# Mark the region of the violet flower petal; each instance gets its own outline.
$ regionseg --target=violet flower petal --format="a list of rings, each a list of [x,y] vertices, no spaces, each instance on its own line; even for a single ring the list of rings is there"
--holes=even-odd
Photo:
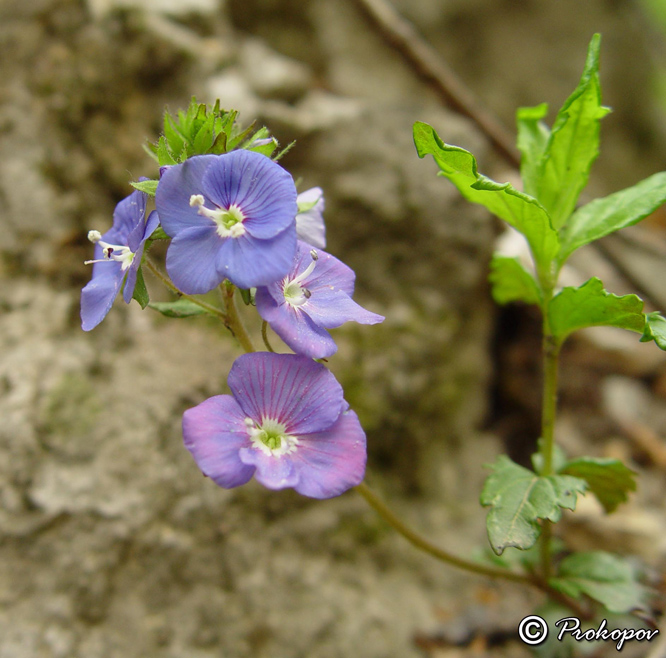
[[[183,292],[187,294],[202,294],[208,292],[217,286],[224,278],[224,274],[219,274],[215,266],[216,259],[222,240],[216,232],[215,227],[212,225],[191,227],[179,232],[172,240],[167,251],[166,262],[166,268],[174,284]]]
[[[234,284],[240,288],[247,289],[254,287],[266,285],[285,276],[290,268],[296,247],[296,236],[293,221],[292,225],[271,239],[261,240],[252,237],[249,233],[237,238],[226,238],[222,240],[215,258],[215,267],[221,278],[227,278]]]
[[[362,482],[365,473],[366,459],[366,436],[355,413],[350,410],[341,414],[337,421],[329,430],[320,433],[298,436],[299,444],[296,451],[283,457],[291,460],[300,477],[294,489],[303,495],[314,498],[323,499],[339,495]]]
[[[299,212],[296,216],[296,228],[298,238],[308,244],[321,249],[326,248],[326,240],[325,236],[326,232],[323,214],[325,207],[323,192],[318,186],[305,191],[298,195],[297,200],[298,205],[315,203],[316,204],[304,212]]]
[[[288,228],[294,221],[298,210],[296,202],[297,195],[293,179],[287,171],[264,155],[246,150],[237,150],[214,159],[207,169],[202,182],[204,193],[216,206],[227,209],[233,205],[238,206],[245,217],[243,224],[248,234],[259,239],[269,239]]]
[[[261,423],[264,419],[271,419],[283,424],[288,434],[303,434],[326,430],[336,421],[344,406],[342,388],[331,372],[322,365],[302,356],[260,352],[242,355],[234,362],[228,377],[228,385],[245,414],[257,423]]]
[[[228,395],[220,395],[208,399],[197,406],[186,411],[183,416],[183,433],[185,446],[191,453],[202,472],[222,487],[229,488],[241,485],[250,480],[255,470],[254,466],[244,464],[239,458],[239,451],[250,444],[247,429],[244,422],[245,415],[234,398]]]
[[[190,158],[180,165],[174,165],[162,173],[156,192],[155,201],[162,227],[169,236],[175,237],[183,231],[193,227],[215,227],[214,221],[199,214],[197,207],[190,207],[190,199],[192,195],[203,195],[207,206],[212,205],[202,188],[202,179],[209,165],[219,157],[215,155],[203,155]]]
[[[326,287],[311,289],[311,297],[301,308],[303,313],[307,314],[316,325],[327,329],[336,328],[349,321],[354,321],[360,324],[366,324],[370,325],[382,322],[386,318],[365,309],[351,299],[347,294],[340,290],[332,290]]]
[[[95,263],[91,281],[82,289],[80,315],[82,322],[82,330],[89,331],[101,323],[110,310],[119,291],[123,278],[123,274],[120,263],[112,261]],[[103,250],[96,245],[95,256],[101,257]]]
[[[253,447],[249,448],[246,447],[239,450],[239,457],[242,462],[249,467],[257,468],[254,474],[256,480],[269,489],[277,490],[290,487],[295,487],[299,481],[300,474],[289,457],[291,455],[285,455],[278,457],[266,454],[259,449]]]
[[[304,309],[307,304],[297,309],[286,303],[278,304],[268,292],[267,288],[257,288],[255,299],[257,309],[262,318],[269,323],[274,332],[281,338],[286,345],[296,353],[313,358],[328,358],[337,352],[337,345],[328,332],[315,324]]]

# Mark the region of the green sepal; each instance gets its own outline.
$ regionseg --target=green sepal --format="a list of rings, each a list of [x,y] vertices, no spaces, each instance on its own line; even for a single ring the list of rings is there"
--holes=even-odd
[[[557,577],[550,580],[548,584],[568,596],[577,599],[584,594],[604,605],[607,610],[616,613],[624,613],[645,607],[647,592],[645,587],[638,580],[636,572],[632,565],[620,557],[603,551],[591,551],[575,553],[563,559],[560,564]]]
[[[156,192],[157,187],[159,182],[158,180],[147,180],[145,181],[139,181],[130,183],[134,188],[140,191],[148,194],[154,197]]]
[[[604,290],[600,279],[593,277],[578,288],[566,287],[556,295],[550,303],[548,312],[551,331],[557,342],[561,343],[572,332],[589,326],[613,326],[641,333],[645,327],[645,317],[642,311],[644,302],[636,295],[617,296]]]
[[[239,288],[240,295],[244,303],[249,306],[253,303],[253,299],[254,297],[252,289],[245,289]]]
[[[142,309],[145,309],[148,305],[150,301],[142,270],[142,266],[139,266],[137,273],[136,282],[132,298],[138,302]]]
[[[162,227],[158,225],[149,237],[150,241],[159,240],[171,239],[169,235],[165,233]]]
[[[530,273],[517,258],[494,254],[490,264],[489,280],[491,284],[491,293],[496,303],[503,305],[513,302],[521,302],[541,305],[541,294],[538,285]]]
[[[175,165],[181,160],[182,156],[181,154],[185,154],[185,148],[181,151],[172,151],[169,147],[168,143],[165,137],[161,136],[158,141],[155,150],[157,156],[159,167]]]
[[[561,250],[558,262],[564,263],[571,253],[580,247],[603,237],[620,229],[636,224],[653,212],[666,202],[666,172],[660,172],[630,187],[589,203],[575,211],[561,232]]]
[[[653,312],[645,315],[645,325],[643,330],[643,334],[640,339],[641,342],[650,342],[648,341],[653,340],[661,350],[666,350],[666,319],[658,312]]]
[[[589,489],[599,501],[607,513],[612,513],[621,503],[626,502],[629,492],[636,490],[636,473],[617,459],[603,458],[582,457],[568,462],[563,467],[558,469],[559,473],[576,477],[586,481]]]
[[[559,111],[553,124],[548,142],[544,149],[535,196],[549,213],[554,227],[558,229],[565,223],[574,210],[580,194],[587,184],[590,170],[599,153],[600,120],[611,110],[601,105],[601,92],[599,78],[599,64],[600,34],[595,34],[590,42],[583,74],[577,87]]]
[[[556,522],[561,518],[562,508],[574,510],[578,493],[583,493],[587,486],[584,480],[570,476],[562,475],[539,476],[533,472],[513,462],[506,455],[500,455],[491,467],[493,471],[486,481],[481,494],[481,504],[491,507],[486,520],[489,541],[496,554],[501,555],[504,550],[509,547],[528,549],[537,541],[541,531],[539,520],[548,520]]]
[[[172,302],[153,302],[149,304],[149,307],[159,312],[167,317],[174,318],[183,318],[207,314],[205,309],[185,298],[182,298]]]
[[[422,158],[429,154],[433,156],[443,175],[453,183],[467,200],[483,205],[491,212],[508,223],[525,236],[530,246],[538,270],[545,273],[549,271],[550,263],[559,251],[559,240],[545,208],[534,198],[517,190],[509,183],[500,184],[478,173],[476,160],[471,153],[461,148],[444,144],[431,126],[421,122],[415,122],[413,130],[414,140],[418,154]]]
[[[536,197],[539,190],[538,185],[544,153],[550,136],[550,131],[543,121],[548,111],[548,103],[543,103],[537,106],[519,108],[516,115],[518,135],[517,140],[517,146],[521,153],[521,160],[520,171],[525,193]]]

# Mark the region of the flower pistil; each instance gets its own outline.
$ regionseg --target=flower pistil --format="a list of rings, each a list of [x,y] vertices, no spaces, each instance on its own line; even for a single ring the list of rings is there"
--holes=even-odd
[[[283,284],[283,292],[285,301],[295,308],[301,306],[306,303],[311,296],[311,291],[301,285],[309,276],[314,271],[318,256],[317,252],[314,249],[310,251],[312,261],[302,273],[290,280],[289,277],[285,277]]]
[[[299,443],[297,437],[287,434],[284,426],[276,420],[270,419],[262,419],[261,425],[256,424],[251,418],[246,417],[245,422],[253,447],[257,448],[267,455],[276,457],[295,452]]]

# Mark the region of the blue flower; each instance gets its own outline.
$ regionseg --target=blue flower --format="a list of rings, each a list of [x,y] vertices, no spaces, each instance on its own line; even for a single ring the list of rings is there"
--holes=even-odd
[[[291,349],[300,354],[314,358],[327,358],[337,351],[337,346],[326,329],[338,327],[349,320],[364,324],[375,324],[383,321],[384,317],[366,310],[352,300],[355,277],[354,272],[339,260],[327,253],[313,248],[299,240],[297,253],[289,273],[282,279],[267,286],[257,288],[255,299],[259,314]]]
[[[186,411],[183,417],[184,442],[203,473],[225,489],[240,486],[254,477],[263,485],[271,489],[293,488],[305,496],[322,499],[339,495],[363,480],[366,461],[366,437],[357,417],[343,398],[342,388],[333,375],[322,365],[299,355],[259,352],[240,356],[233,365],[227,381],[232,394],[215,396]]]
[[[166,268],[175,285],[188,295],[209,292],[226,278],[239,287],[245,289],[267,284],[285,276],[291,264],[296,247],[295,217],[297,213],[296,191],[292,177],[280,166],[264,155],[244,150],[237,150],[227,154],[195,156],[164,171],[157,188],[156,205],[164,231],[173,238],[167,252]]]
[[[322,189],[317,186],[299,194],[297,198],[298,210],[296,217],[296,229],[298,239],[320,249],[326,248],[325,227],[323,216],[325,205]]]
[[[137,190],[117,204],[113,217],[113,226],[103,235],[93,230],[88,233],[88,238],[95,244],[94,259],[85,263],[93,265],[92,280],[83,288],[81,298],[81,317],[83,330],[88,331],[97,326],[108,313],[124,281],[123,297],[126,304],[131,301],[134,291],[145,242],[159,224],[159,218],[155,211],[151,212],[147,220],[145,219],[147,194]]]

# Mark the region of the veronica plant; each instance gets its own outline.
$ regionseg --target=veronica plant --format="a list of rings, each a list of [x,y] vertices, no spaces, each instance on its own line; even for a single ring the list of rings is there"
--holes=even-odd
[[[576,599],[591,598],[613,612],[626,612],[643,606],[645,590],[637,584],[633,571],[620,557],[605,553],[572,553],[555,565],[552,556],[551,526],[561,518],[563,509],[574,510],[579,493],[591,492],[609,514],[636,488],[635,473],[618,460],[566,455],[554,440],[557,393],[558,359],[562,345],[573,332],[590,326],[614,326],[638,333],[641,341],[654,341],[662,349],[666,349],[666,321],[660,313],[645,313],[643,301],[635,295],[617,296],[605,290],[602,281],[594,276],[579,287],[559,287],[559,274],[567,259],[578,249],[620,229],[637,223],[666,202],[666,172],[658,173],[632,187],[579,206],[580,197],[599,151],[600,120],[610,111],[601,104],[599,73],[599,34],[590,43],[584,70],[577,88],[562,106],[550,128],[544,122],[549,107],[545,104],[517,111],[518,147],[521,153],[522,191],[508,183],[498,183],[478,173],[476,159],[467,150],[444,143],[432,127],[420,121],[414,125],[414,140],[419,157],[432,156],[444,177],[451,181],[468,201],[482,205],[525,237],[532,257],[532,267],[526,267],[519,259],[496,255],[491,264],[492,295],[499,304],[518,302],[538,305],[542,318],[543,386],[542,426],[538,452],[532,457],[533,469],[524,468],[503,455],[494,463],[481,495],[481,504],[488,507],[487,528],[491,547],[498,557],[509,547],[526,551],[540,541],[539,568],[528,567],[541,582]],[[595,568],[602,560],[604,569]]]

